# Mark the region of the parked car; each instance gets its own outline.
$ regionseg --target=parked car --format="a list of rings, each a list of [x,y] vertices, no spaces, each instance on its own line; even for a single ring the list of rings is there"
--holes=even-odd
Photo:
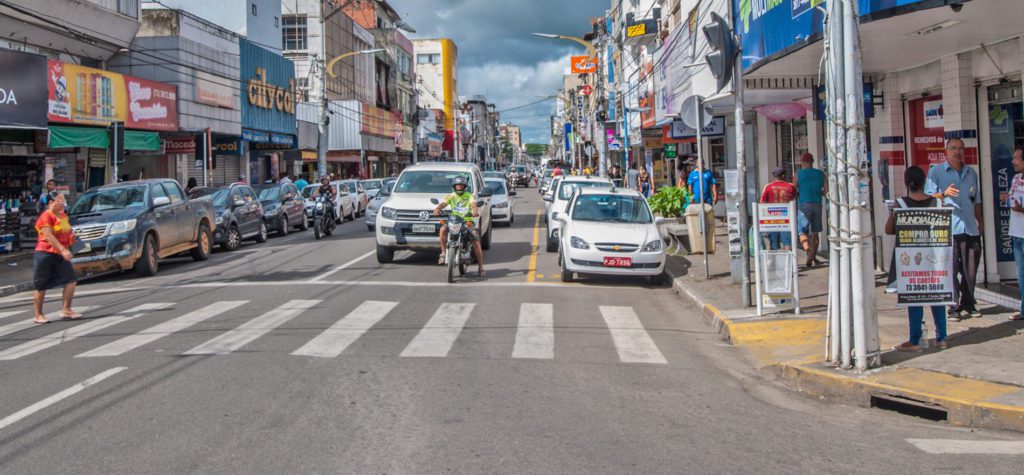
[[[364,218],[366,224],[369,231],[375,231],[376,222],[380,209],[391,195],[395,182],[396,181],[387,181],[384,186],[380,191],[370,202]]]
[[[356,209],[353,195],[349,194],[344,188],[341,181],[331,181],[330,186],[334,187],[337,199],[335,201],[335,210],[336,222],[340,223],[347,219],[356,220]],[[311,184],[304,188],[302,192],[307,222],[312,222],[312,210],[314,205],[313,194],[322,186],[318,183]]]
[[[71,260],[77,273],[84,276],[115,270],[135,269],[140,275],[152,275],[157,272],[159,259],[189,252],[195,261],[207,260],[211,250],[211,231],[215,221],[214,208],[211,203],[189,199],[176,181],[167,179],[151,179],[113,184],[91,189],[80,196],[68,210],[69,220],[77,237],[83,243],[83,249]]]
[[[666,255],[664,242],[647,202],[637,191],[620,189],[582,188],[575,192],[566,212],[559,212],[555,217],[563,231],[559,237],[560,241],[559,261],[562,282],[571,282],[576,274],[596,274],[634,276],[646,276],[653,285],[663,284]]]
[[[341,183],[343,187],[347,188],[348,193],[352,194],[352,198],[356,206],[356,217],[360,216],[365,213],[369,200],[366,192],[359,180],[343,180]]]
[[[495,178],[506,179],[506,174],[502,172],[498,171],[487,171],[482,173],[482,175],[485,180],[491,178]]]
[[[245,239],[254,239],[259,243],[266,242],[268,233],[266,224],[263,218],[263,207],[252,188],[248,185],[236,183],[219,187],[204,187],[193,190],[190,195],[195,200],[208,200],[214,204],[216,218],[216,225],[213,235],[213,242],[218,244],[226,251],[232,251],[237,249]]]
[[[388,263],[393,261],[395,251],[403,249],[419,251],[440,251],[439,224],[441,219],[433,215],[432,198],[440,200],[452,192],[452,181],[457,175],[467,179],[468,191],[484,202],[480,210],[478,229],[483,249],[490,249],[492,230],[490,202],[491,192],[483,186],[483,179],[479,168],[474,164],[463,162],[422,162],[405,169],[399,177],[386,204],[382,206],[376,222],[376,245],[378,263]]]
[[[288,234],[290,228],[294,227],[305,231],[308,227],[308,223],[306,218],[304,202],[296,186],[292,183],[263,184],[254,188],[263,207],[263,218],[267,225],[268,229],[274,230],[277,234],[283,236]]]
[[[547,225],[546,234],[546,252],[557,252],[559,240],[558,236],[560,224],[552,219],[556,212],[565,212],[569,201],[576,190],[583,188],[613,188],[610,180],[606,178],[575,176],[555,177],[551,192],[543,198],[546,203],[546,210],[545,221]]]
[[[491,207],[492,219],[495,224],[503,225],[510,227],[514,222],[514,202],[513,197],[518,193],[508,190],[505,178],[485,178],[485,186],[492,192]]]
[[[373,199],[381,189],[384,183],[384,179],[369,179],[367,180],[363,180],[359,182],[365,191],[368,201]]]

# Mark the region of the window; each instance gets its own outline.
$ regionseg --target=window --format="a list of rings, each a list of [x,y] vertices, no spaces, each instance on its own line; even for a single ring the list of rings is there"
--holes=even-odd
[[[417,55],[417,64],[439,64],[441,61],[441,53],[433,53],[431,54],[421,54]]]
[[[275,28],[279,27],[279,19],[276,15],[273,19],[274,25]]]
[[[307,50],[307,20],[306,16],[286,15],[281,19],[283,19],[282,31],[284,50]]]
[[[251,3],[251,11],[253,16],[258,16],[257,13],[257,6],[254,2],[252,5]]]
[[[185,198],[180,188],[172,184],[164,183],[162,185],[166,192],[167,196],[171,199],[171,203],[174,204],[182,202]]]
[[[138,18],[138,0],[117,0],[117,9],[118,13],[134,18]]]
[[[165,198],[169,198],[163,186],[159,183],[153,185],[151,189],[151,203],[154,202],[158,198],[164,197]]]

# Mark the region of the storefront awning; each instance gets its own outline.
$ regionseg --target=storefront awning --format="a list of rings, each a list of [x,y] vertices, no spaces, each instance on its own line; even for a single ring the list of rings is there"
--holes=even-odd
[[[110,147],[109,132],[104,128],[60,126],[49,126],[49,133],[48,146],[52,148],[60,148],[81,147],[106,149]],[[162,151],[158,132],[125,131],[125,150]]]

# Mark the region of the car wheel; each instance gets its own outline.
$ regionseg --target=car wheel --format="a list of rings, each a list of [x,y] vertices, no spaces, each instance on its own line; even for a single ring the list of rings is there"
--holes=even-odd
[[[135,264],[134,268],[137,273],[143,276],[151,276],[157,273],[158,267],[158,258],[154,235],[148,234],[144,241],[142,253],[139,260]]]
[[[367,225],[368,231],[370,232],[374,232],[375,230],[375,226],[373,225]]]
[[[268,232],[267,231],[266,223],[261,220],[260,225],[259,231],[255,239],[256,243],[266,243],[267,239]]]
[[[554,252],[558,251],[559,245],[557,240],[555,240],[550,237],[550,231],[546,235],[546,252]]]
[[[307,216],[303,215],[300,220],[300,225],[297,227],[302,231],[306,231],[309,227],[309,220],[305,217]]]
[[[561,276],[561,281],[565,283],[571,283],[574,279],[574,273],[568,270],[560,254]]]
[[[227,231],[226,241],[222,244],[222,248],[226,251],[233,251],[240,247],[241,241],[241,234],[236,226],[230,226]]]
[[[357,219],[357,214],[355,208],[354,206],[350,218],[353,222],[354,221]]]
[[[282,222],[280,227],[278,230],[278,236],[287,236],[290,226],[288,220],[287,215],[282,216]]]
[[[481,241],[481,246],[483,250],[488,250],[491,248],[493,225],[482,238]]]
[[[510,215],[509,227],[511,227],[514,223],[514,213]]]
[[[211,241],[210,232],[207,225],[201,224],[199,229],[198,238],[196,243],[196,247],[192,249],[191,254],[194,261],[204,261],[209,258],[211,251]]]
[[[382,264],[392,263],[394,259],[394,249],[387,248],[378,244],[376,247],[376,253],[377,261]]]

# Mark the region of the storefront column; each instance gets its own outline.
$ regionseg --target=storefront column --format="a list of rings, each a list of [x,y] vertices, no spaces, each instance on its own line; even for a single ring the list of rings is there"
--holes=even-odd
[[[873,202],[876,234],[881,236],[880,266],[887,271],[894,244],[894,238],[884,234],[884,229],[876,223],[884,224],[888,218],[888,209],[885,205],[885,201],[894,200],[906,194],[903,182],[903,176],[906,169],[905,133],[904,126],[904,106],[899,89],[899,83],[897,73],[887,74],[880,84],[885,101],[881,108],[876,108],[874,117],[871,121],[872,149],[876,151],[877,163],[874,173],[874,184],[875,190]]]
[[[771,170],[776,167],[778,162],[777,151],[777,139],[776,135],[775,124],[764,116],[760,114],[756,114],[757,126],[757,165],[758,189],[751,202],[760,200],[760,192],[764,185],[772,181]]]

